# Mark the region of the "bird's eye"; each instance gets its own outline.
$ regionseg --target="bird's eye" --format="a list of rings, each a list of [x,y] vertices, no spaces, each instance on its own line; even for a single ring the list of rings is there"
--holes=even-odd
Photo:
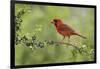
[[[57,20],[54,20],[54,22],[57,22]]]

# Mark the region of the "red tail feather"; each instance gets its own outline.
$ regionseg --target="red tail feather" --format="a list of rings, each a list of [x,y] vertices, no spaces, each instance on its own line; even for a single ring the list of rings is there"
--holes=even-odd
[[[85,39],[88,39],[86,37],[76,33],[76,35],[77,35]]]

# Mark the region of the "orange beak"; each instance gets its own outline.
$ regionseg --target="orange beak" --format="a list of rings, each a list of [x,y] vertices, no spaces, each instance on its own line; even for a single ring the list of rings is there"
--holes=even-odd
[[[51,23],[54,23],[53,19],[52,21],[51,19]]]

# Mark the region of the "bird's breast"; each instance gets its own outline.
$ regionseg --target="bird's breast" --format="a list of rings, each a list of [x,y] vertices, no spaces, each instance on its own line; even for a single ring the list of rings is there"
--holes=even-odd
[[[57,32],[62,35],[64,36],[68,36],[73,35],[73,32],[70,31],[66,29],[61,29],[60,27],[56,27]]]

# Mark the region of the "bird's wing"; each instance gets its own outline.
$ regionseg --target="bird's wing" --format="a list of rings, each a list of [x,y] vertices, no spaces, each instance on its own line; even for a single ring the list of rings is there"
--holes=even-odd
[[[65,24],[63,24],[59,26],[58,30],[63,31],[67,31],[74,32],[74,30],[72,28]]]

